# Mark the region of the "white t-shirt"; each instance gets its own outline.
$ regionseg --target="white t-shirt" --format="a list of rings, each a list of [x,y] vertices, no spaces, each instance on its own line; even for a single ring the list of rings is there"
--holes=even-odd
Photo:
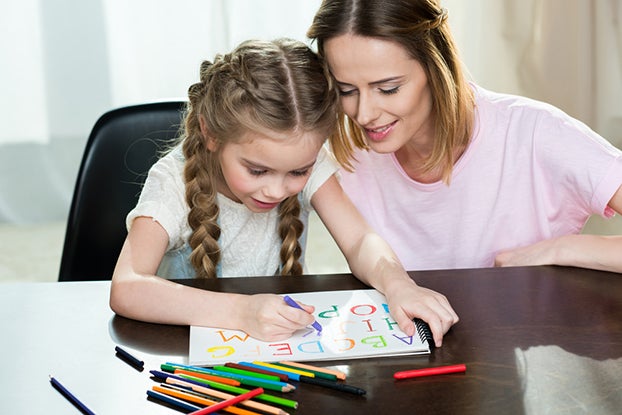
[[[181,148],[178,147],[155,163],[150,170],[137,205],[127,216],[126,223],[128,232],[134,219],[140,216],[151,217],[165,229],[169,237],[168,247],[157,274],[166,278],[195,278],[195,273],[188,259],[191,250],[188,244],[188,239],[192,232],[187,221],[189,209],[185,199],[185,186],[183,178],[183,172],[185,161]],[[221,248],[221,261],[218,267],[218,276],[261,276],[274,275],[280,267],[279,253],[281,242],[278,232],[278,208],[262,213],[254,213],[240,203],[236,203],[218,192],[217,197],[220,211],[218,222],[221,229],[221,235],[218,242]],[[312,209],[311,197],[326,180],[337,171],[338,165],[326,148],[322,147],[307,183],[299,197],[302,209],[300,217],[306,230],[308,215]],[[306,231],[300,241],[304,252],[306,237]]]
[[[472,141],[465,152],[455,165],[449,187],[441,182],[425,184],[409,179],[393,155],[361,151],[356,153],[355,173],[340,172],[342,186],[369,223],[391,245],[406,268],[410,270],[491,267],[498,251],[531,244],[546,239],[580,232],[589,216],[595,213],[609,218],[614,212],[606,205],[622,183],[622,152],[583,124],[550,105],[521,97],[494,93],[473,85],[476,96],[476,117]]]

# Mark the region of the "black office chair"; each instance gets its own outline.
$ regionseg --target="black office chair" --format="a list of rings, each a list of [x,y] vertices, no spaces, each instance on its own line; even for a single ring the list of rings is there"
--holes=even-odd
[[[126,215],[136,204],[149,169],[177,137],[186,102],[179,100],[129,106],[112,110],[101,116],[95,124],[87,142],[79,171],[68,219],[58,281],[77,281],[110,280],[121,248],[127,233],[125,223]]]

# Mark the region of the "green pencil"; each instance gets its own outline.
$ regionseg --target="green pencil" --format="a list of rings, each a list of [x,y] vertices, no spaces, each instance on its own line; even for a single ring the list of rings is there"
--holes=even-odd
[[[216,370],[246,376],[254,377],[267,380],[279,382],[282,380],[277,376],[263,374],[235,368],[233,368],[226,366],[214,366],[213,369]]]

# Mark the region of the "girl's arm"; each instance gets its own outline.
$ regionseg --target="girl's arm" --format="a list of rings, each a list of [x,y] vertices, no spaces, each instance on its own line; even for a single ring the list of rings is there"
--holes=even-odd
[[[416,317],[421,318],[429,324],[437,346],[441,346],[443,335],[458,321],[458,317],[446,298],[441,294],[419,286],[411,279],[388,244],[376,233],[370,227],[342,189],[334,174],[313,194],[311,202],[314,208],[343,253],[353,274],[362,281],[378,290],[386,296],[391,314],[403,332],[411,336],[416,331],[412,319]]]
[[[580,267],[622,273],[622,235],[606,236],[579,234],[581,235],[569,235],[542,241],[532,245],[502,252],[496,256],[495,265],[504,266],[545,265],[549,264]],[[622,213],[622,185],[610,200],[609,206],[619,214]]]
[[[273,341],[288,338],[293,332],[313,323],[312,307],[305,306],[305,312],[286,305],[280,296],[268,294],[246,295],[214,292],[191,287],[169,281],[155,275],[168,243],[168,235],[159,223],[146,216],[135,219],[123,246],[113,274],[110,298],[110,306],[115,313],[133,319],[156,323],[205,326],[243,330],[253,337],[263,340]]]

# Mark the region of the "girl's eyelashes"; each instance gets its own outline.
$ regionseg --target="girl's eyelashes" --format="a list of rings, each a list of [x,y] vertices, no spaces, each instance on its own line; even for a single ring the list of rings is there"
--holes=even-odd
[[[289,174],[296,177],[300,177],[308,175],[310,173],[310,169],[304,169],[302,170],[295,170],[290,172]],[[258,169],[248,168],[248,171],[250,175],[257,176],[261,176],[266,174],[268,170],[262,169]]]
[[[310,171],[310,169],[304,169],[302,170],[296,170],[291,172],[290,174],[297,177],[300,177],[308,175]]]
[[[248,168],[249,173],[254,176],[259,176],[263,175],[268,171],[259,169]]]

